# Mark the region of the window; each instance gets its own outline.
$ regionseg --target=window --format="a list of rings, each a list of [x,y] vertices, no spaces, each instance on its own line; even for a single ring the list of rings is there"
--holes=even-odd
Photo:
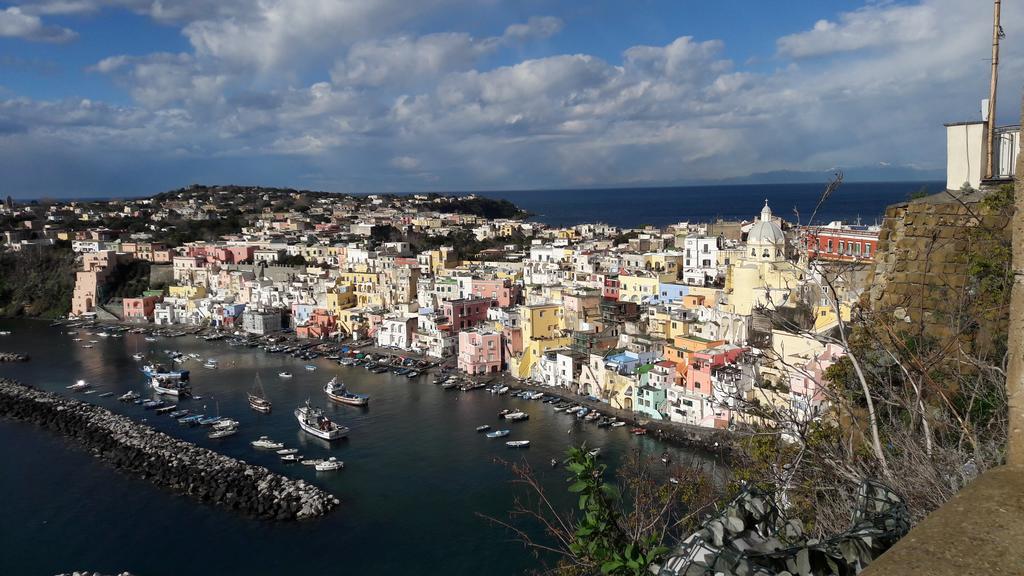
[[[829,239],[827,243],[827,251],[831,253],[832,251],[833,253],[833,240],[831,239]]]
[[[864,245],[864,255],[866,256],[870,256],[871,254],[871,250],[872,246],[871,244],[866,242]]]
[[[855,254],[859,256],[861,252],[861,244],[859,243],[855,244],[854,245],[854,250]]]
[[[839,248],[838,253],[841,254],[844,252],[845,244],[845,242],[843,241],[839,241]]]

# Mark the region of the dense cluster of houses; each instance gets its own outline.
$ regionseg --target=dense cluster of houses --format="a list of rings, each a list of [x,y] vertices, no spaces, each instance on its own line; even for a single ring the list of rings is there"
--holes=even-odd
[[[833,224],[809,229],[792,226],[773,215],[767,201],[761,213],[747,222],[723,222],[625,230],[601,224],[556,228],[520,220],[498,220],[436,210],[437,199],[417,196],[352,198],[320,197],[297,209],[251,213],[239,230],[209,242],[188,242],[171,248],[161,242],[158,228],[144,234],[112,235],[99,228],[76,233],[72,239],[81,259],[72,305],[73,315],[112,314],[127,321],[164,325],[198,324],[257,335],[289,331],[303,339],[372,340],[379,347],[436,358],[472,375],[507,373],[516,379],[565,388],[653,418],[723,429],[753,417],[743,408],[753,403],[799,411],[813,419],[827,401],[821,386],[822,373],[844,352],[824,336],[848,316],[862,290],[856,273],[838,277],[841,290],[823,290],[821,264],[851,266],[871,259],[877,249],[878,228]],[[161,287],[123,300],[115,311],[100,304],[107,279],[117,264],[134,259],[151,262],[154,283],[162,277]],[[477,239],[499,239],[485,258],[459,259],[447,239],[456,230],[470,230]],[[198,218],[216,218],[217,201],[193,198],[148,207],[154,217],[169,209]],[[435,240],[430,249],[374,237],[381,225]],[[774,311],[804,310],[795,326],[787,328],[771,320]],[[500,240],[517,234],[528,242],[504,246]]]

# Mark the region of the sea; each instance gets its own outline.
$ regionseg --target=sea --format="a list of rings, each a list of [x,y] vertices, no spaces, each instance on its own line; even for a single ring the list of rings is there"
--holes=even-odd
[[[153,576],[227,574],[270,575],[317,574],[514,575],[541,568],[540,561],[506,529],[489,522],[484,515],[506,520],[516,498],[529,495],[511,483],[510,462],[533,466],[546,491],[561,509],[570,510],[575,502],[566,490],[566,473],[549,465],[574,444],[602,448],[602,459],[613,470],[633,451],[655,460],[668,449],[675,462],[697,465],[719,478],[723,466],[715,457],[666,446],[651,436],[632,436],[627,428],[603,429],[554,411],[549,404],[475,391],[446,391],[433,384],[430,376],[413,379],[341,366],[324,359],[309,361],[187,336],[147,342],[139,334],[116,338],[72,334],[43,320],[1,320],[0,350],[28,353],[30,362],[0,364],[0,375],[104,406],[180,438],[317,485],[337,496],[342,504],[323,519],[286,523],[250,519],[167,492],[109,467],[64,438],[29,425],[0,418],[0,575],[47,575],[82,570]],[[136,352],[159,358],[168,349],[215,359],[220,368],[206,369],[199,360],[187,363],[195,392],[204,398],[180,403],[194,411],[231,417],[241,422],[238,435],[219,440],[208,440],[205,428],[188,428],[167,417],[115,399],[127,390],[146,391]],[[309,399],[352,430],[349,439],[327,445],[300,432],[291,411]],[[333,456],[345,462],[344,470],[318,473],[309,467],[281,462],[273,453],[252,448],[249,442],[265,434],[315,459]],[[368,409],[329,404],[321,387],[335,375],[355,391],[372,395]],[[252,411],[245,400],[258,372],[275,411],[266,415]],[[65,387],[81,379],[116,395],[108,398],[69,392]],[[496,417],[503,407],[528,411],[528,421],[510,424]],[[513,430],[507,439],[489,439],[474,430],[484,424]],[[529,449],[511,450],[504,441],[530,439]],[[519,526],[542,538],[537,526],[525,522]],[[293,373],[291,380],[278,377],[283,370]],[[81,347],[90,339],[98,341],[91,349]]]
[[[905,201],[912,195],[920,192],[935,193],[945,190],[945,183],[937,181],[898,182],[851,182],[842,184],[813,212],[826,187],[825,183],[690,186],[646,188],[611,188],[477,192],[482,196],[509,200],[532,214],[531,219],[556,227],[598,222],[626,228],[647,225],[663,226],[681,222],[708,222],[718,220],[750,220],[759,215],[767,199],[774,214],[794,223],[807,224],[826,224],[832,221],[868,224],[880,223],[888,205]]]

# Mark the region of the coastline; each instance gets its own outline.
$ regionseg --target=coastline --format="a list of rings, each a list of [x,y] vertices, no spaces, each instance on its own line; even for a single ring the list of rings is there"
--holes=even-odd
[[[13,380],[0,378],[0,417],[27,422],[72,440],[101,460],[121,471],[147,480],[160,487],[202,502],[260,519],[286,521],[313,519],[325,515],[340,503],[336,497],[302,480],[293,480],[270,471],[175,438],[98,406],[34,388]]]

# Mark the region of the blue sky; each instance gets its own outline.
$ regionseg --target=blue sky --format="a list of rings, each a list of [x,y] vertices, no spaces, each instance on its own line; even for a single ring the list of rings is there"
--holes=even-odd
[[[775,170],[822,171],[835,167],[895,166],[935,172],[944,166],[944,122],[977,119],[979,102],[987,93],[991,4],[958,0],[876,1],[671,1],[591,2],[520,0],[26,0],[0,4],[0,170],[5,176],[0,193],[22,197],[148,194],[194,182],[267,184],[353,192],[545,188],[620,185],[658,185],[731,178]],[[1024,9],[1009,2],[1004,7],[1004,41],[1000,122],[1016,123],[1022,75],[1020,62]]]

